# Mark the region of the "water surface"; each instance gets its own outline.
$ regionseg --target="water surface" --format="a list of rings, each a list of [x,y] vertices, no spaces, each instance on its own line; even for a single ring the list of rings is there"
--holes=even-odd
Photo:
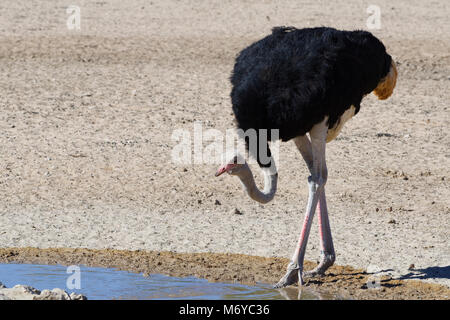
[[[71,284],[76,283],[70,281],[69,277],[73,276],[73,272],[67,273],[67,267],[58,265],[12,264],[0,264],[0,280],[6,287],[10,288],[17,284],[28,285],[40,290],[60,288],[70,293],[74,292],[84,294],[89,300],[106,299],[137,299],[141,300],[148,299],[207,299],[219,300],[223,299],[242,300],[255,299],[259,300],[280,299],[334,299],[331,295],[326,296],[303,289],[299,298],[297,288],[288,288],[280,290],[273,289],[272,285],[259,283],[252,286],[234,283],[216,283],[194,277],[172,277],[159,274],[151,274],[150,276],[107,268],[99,268],[80,266],[80,289],[70,289]],[[69,288],[66,286],[69,278]]]

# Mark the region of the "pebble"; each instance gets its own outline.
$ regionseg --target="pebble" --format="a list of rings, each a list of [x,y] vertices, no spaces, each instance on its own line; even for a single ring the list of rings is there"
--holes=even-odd
[[[243,215],[243,213],[239,210],[236,208],[233,210],[233,213],[239,215]]]

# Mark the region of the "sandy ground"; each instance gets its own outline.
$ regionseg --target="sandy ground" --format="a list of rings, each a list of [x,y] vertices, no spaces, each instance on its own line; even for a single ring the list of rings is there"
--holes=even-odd
[[[233,127],[229,95],[230,85],[228,80],[236,52],[270,32],[271,27],[279,25],[306,27],[325,25],[343,29],[366,29],[367,8],[371,2],[267,1],[76,1],[81,10],[81,30],[69,30],[66,25],[68,1],[4,1],[0,5],[0,216],[0,247],[58,247],[185,252],[215,252],[286,258],[291,256],[300,230],[307,198],[307,170],[291,142],[280,145],[279,190],[274,202],[264,206],[254,203],[241,192],[239,181],[228,176],[214,178],[216,164],[197,164],[181,165],[173,163],[171,153],[177,142],[170,138],[175,129],[183,129],[193,135],[194,121],[201,121],[204,129],[214,128],[222,132]],[[450,7],[446,1],[380,1],[382,29],[373,31],[385,44],[398,65],[399,75],[396,91],[391,99],[382,102],[370,95],[363,101],[360,113],[346,124],[337,140],[330,143],[327,150],[329,174],[327,193],[338,265],[387,270],[393,275],[450,285],[450,150],[450,113],[447,105],[450,100]],[[319,257],[318,226],[314,223],[306,258],[314,263]],[[411,273],[408,269],[412,263],[417,272]],[[277,270],[276,279],[285,271]],[[243,214],[234,214],[236,208]]]

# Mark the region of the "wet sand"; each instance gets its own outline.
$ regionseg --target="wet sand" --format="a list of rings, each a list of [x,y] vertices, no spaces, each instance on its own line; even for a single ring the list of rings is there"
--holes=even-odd
[[[47,249],[27,248],[9,248],[0,250],[0,263],[23,263],[71,265],[75,264],[96,267],[105,267],[145,274],[162,274],[181,277],[192,276],[218,282],[237,282],[245,284],[264,283],[276,283],[284,272],[289,260],[281,258],[269,258],[235,254],[207,253],[195,253],[187,254],[168,252],[114,250],[110,249],[99,250],[85,249],[51,248]],[[347,266],[333,266],[324,277],[308,279],[305,286],[317,292],[346,299],[450,299],[450,289],[445,286],[426,283],[415,280],[401,280],[386,276],[380,276],[378,288],[371,287],[369,277],[374,276],[364,271]],[[306,260],[305,269],[312,269],[315,264]],[[290,295],[295,287],[290,285]]]

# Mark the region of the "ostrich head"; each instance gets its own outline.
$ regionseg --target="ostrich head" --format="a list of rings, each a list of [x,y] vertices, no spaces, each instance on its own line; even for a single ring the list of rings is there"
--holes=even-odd
[[[264,189],[261,191],[256,185],[252,172],[244,158],[239,153],[234,153],[231,158],[231,159],[218,169],[215,175],[216,177],[226,172],[231,175],[237,176],[240,180],[245,191],[252,199],[261,203],[267,203],[273,199],[276,192],[278,174],[274,173],[268,168],[262,168],[262,172],[264,176]]]
[[[225,172],[226,172],[231,175],[239,175],[246,163],[245,159],[238,153],[236,153],[232,155],[231,159],[218,169],[215,175],[216,177],[219,176]]]
[[[382,79],[374,90],[375,95],[381,100],[385,100],[391,96],[395,87],[397,78],[397,71],[396,66],[392,58],[390,69],[387,75]]]

